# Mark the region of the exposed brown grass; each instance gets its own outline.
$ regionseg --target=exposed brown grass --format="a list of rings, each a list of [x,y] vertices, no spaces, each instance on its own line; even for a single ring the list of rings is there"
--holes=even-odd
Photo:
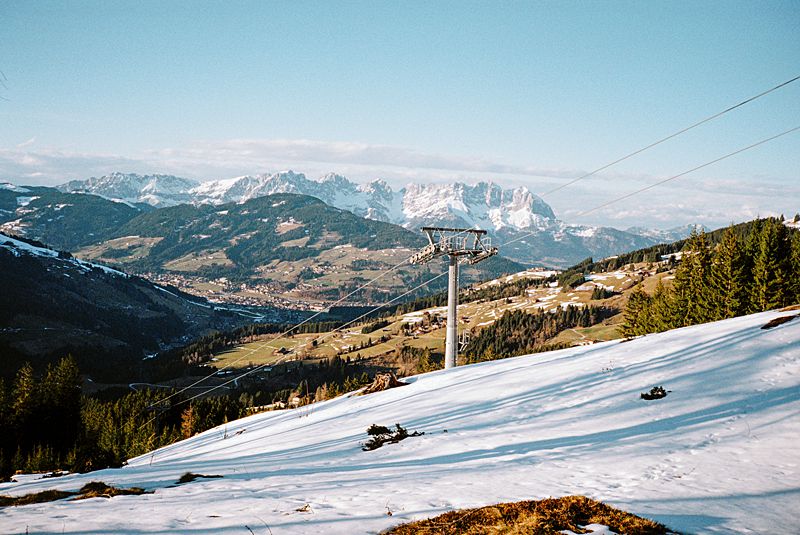
[[[183,484],[188,483],[200,478],[222,478],[222,475],[207,475],[188,472],[180,477],[176,484]]]
[[[17,506],[55,501],[69,497],[74,496],[75,492],[52,490],[47,490],[41,492],[29,494],[20,497],[0,496],[0,507]]]
[[[82,487],[74,500],[86,499],[96,497],[104,497],[109,498],[120,495],[138,495],[152,493],[154,491],[147,491],[139,487],[123,488],[112,487],[102,482],[90,482]]]
[[[630,535],[661,535],[669,533],[666,527],[658,523],[628,513],[583,496],[565,496],[567,497],[499,504],[487,507],[449,512],[434,518],[397,526],[383,533],[395,535],[429,534],[446,535],[551,535],[567,529],[577,533],[586,533],[579,527],[591,524],[606,525],[615,532]]]
[[[120,495],[138,495],[151,493],[154,491],[147,491],[141,488],[135,487],[125,489],[113,487],[101,482],[90,482],[82,487],[78,492],[53,490],[48,490],[17,497],[4,496],[0,496],[0,507],[17,506],[49,502],[74,497],[73,500],[78,500],[96,497],[104,497],[109,498]]]
[[[788,322],[796,318],[798,315],[792,315],[788,316],[781,316],[773,319],[761,327],[763,329],[769,329],[780,325]]]

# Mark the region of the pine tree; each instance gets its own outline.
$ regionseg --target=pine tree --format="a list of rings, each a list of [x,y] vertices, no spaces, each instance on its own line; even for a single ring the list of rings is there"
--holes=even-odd
[[[735,317],[743,312],[744,270],[743,247],[732,227],[728,227],[724,233],[713,262],[709,279],[710,293],[710,300],[714,314],[713,319],[723,319]]]
[[[194,407],[191,404],[183,410],[181,414],[181,434],[183,439],[189,438],[195,434],[196,418]]]
[[[755,219],[750,226],[749,232],[743,240],[744,246],[744,251],[742,256],[743,274],[743,286],[742,290],[744,301],[742,305],[742,313],[748,313],[756,311],[752,298],[754,282],[754,263],[758,253],[761,230],[766,220],[759,219]]]
[[[786,251],[785,226],[773,219],[767,219],[761,229],[756,254],[753,264],[753,283],[751,291],[751,304],[750,311],[757,312],[781,306],[785,303],[786,268],[787,256]]]
[[[711,263],[710,254],[704,233],[698,233],[694,229],[683,250],[681,261],[676,270],[674,285],[672,305],[673,313],[673,326],[677,327],[693,325],[709,321],[712,317],[711,306],[708,300],[709,275]]]
[[[624,314],[624,320],[620,330],[621,334],[625,337],[629,337],[641,335],[651,332],[650,306],[651,302],[650,297],[639,284],[630,296]]]
[[[791,232],[791,247],[788,264],[788,272],[787,301],[791,304],[800,304],[800,232]]]
[[[75,359],[71,355],[62,359],[54,366],[49,366],[40,387],[42,399],[41,406],[41,419],[46,429],[45,440],[59,453],[65,453],[71,449],[80,432],[81,422],[81,382],[80,375]]]
[[[19,422],[30,416],[34,409],[36,404],[36,383],[33,369],[30,363],[26,362],[18,371],[13,385],[11,405],[12,416],[15,421]]]
[[[673,317],[671,307],[671,295],[664,285],[662,281],[659,281],[652,296],[650,306],[650,319],[652,332],[663,332],[673,328]]]
[[[11,428],[10,413],[10,409],[4,380],[0,377],[0,429],[5,430],[0,436],[0,482],[8,479],[13,473],[13,468],[10,463],[13,441],[9,438],[10,433],[6,432]]]

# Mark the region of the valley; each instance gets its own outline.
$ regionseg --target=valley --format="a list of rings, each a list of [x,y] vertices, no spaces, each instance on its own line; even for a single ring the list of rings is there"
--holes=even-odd
[[[735,2],[153,2],[4,0],[0,101],[0,534],[83,535],[746,535],[800,532],[800,179],[799,1]]]

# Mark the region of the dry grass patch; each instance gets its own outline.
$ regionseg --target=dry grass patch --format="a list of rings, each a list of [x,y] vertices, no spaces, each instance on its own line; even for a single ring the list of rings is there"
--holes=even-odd
[[[664,535],[670,532],[666,527],[653,521],[636,516],[583,496],[565,496],[567,497],[499,504],[487,507],[449,512],[434,518],[397,526],[383,533],[397,535],[428,534],[451,535],[546,535],[557,534],[562,530],[570,530],[576,533],[587,533],[580,527],[592,524],[601,524],[609,527],[612,531],[629,535]]]
[[[41,492],[29,494],[20,497],[0,496],[0,507],[17,506],[55,501],[69,497],[74,496],[74,492],[51,490],[47,490]]]
[[[135,487],[125,489],[110,486],[102,482],[90,482],[82,487],[78,492],[54,490],[47,490],[18,497],[0,496],[0,507],[17,506],[50,502],[72,497],[77,500],[99,497],[109,498],[120,495],[133,495],[150,494],[154,491],[147,491],[141,488]]]
[[[797,315],[791,315],[789,316],[781,316],[773,319],[761,327],[761,329],[770,329],[791,321],[797,317]]]
[[[183,484],[195,481],[196,479],[205,478],[203,479],[221,478],[224,476],[220,475],[209,475],[199,474],[188,472],[180,477],[176,484]]]

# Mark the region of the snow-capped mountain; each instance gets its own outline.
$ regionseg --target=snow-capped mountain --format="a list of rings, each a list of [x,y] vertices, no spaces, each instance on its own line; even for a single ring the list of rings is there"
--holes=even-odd
[[[328,204],[354,213],[363,217],[388,222],[397,223],[396,218],[392,218],[391,208],[396,195],[384,181],[377,180],[365,185],[359,185],[338,174],[330,173],[317,180],[309,180],[304,174],[288,171],[271,174],[246,176],[203,183],[187,191],[195,204],[221,204],[231,202],[243,202],[255,198],[278,193],[293,193],[314,196]]]
[[[669,243],[683,239],[690,235],[693,230],[697,230],[699,232],[703,231],[707,232],[709,229],[702,225],[693,225],[680,226],[664,230],[652,229],[637,226],[626,228],[626,232],[650,238],[657,240],[661,243]]]
[[[346,395],[297,409],[268,412],[237,420],[129,461],[125,467],[47,479],[39,475],[17,476],[19,483],[0,483],[0,494],[17,496],[55,489],[74,492],[92,480],[120,487],[142,487],[153,494],[35,504],[3,509],[2,523],[9,532],[29,529],[31,533],[239,533],[324,534],[377,533],[394,525],[458,509],[580,493],[664,524],[681,533],[790,533],[800,511],[797,487],[800,396],[800,318],[767,330],[761,328],[773,319],[798,313],[774,311],[641,337],[626,343],[613,342],[470,365],[406,378],[409,385],[365,396]],[[397,424],[425,434],[371,451],[361,451],[368,426]],[[639,396],[658,384],[670,392],[665,399],[646,401]],[[174,484],[187,472],[212,477],[181,485]]]
[[[159,207],[184,203],[207,204],[241,203],[256,198],[278,193],[293,193],[314,196],[328,204],[366,218],[396,224],[412,230],[425,226],[484,228],[501,244],[514,243],[505,255],[520,262],[565,266],[589,256],[602,257],[685,237],[691,230],[661,232],[638,229],[634,232],[602,227],[569,225],[559,220],[548,204],[525,187],[505,189],[493,182],[432,184],[410,184],[396,192],[382,179],[359,185],[338,174],[330,173],[316,180],[308,179],[304,174],[287,171],[272,174],[252,175],[200,183],[191,180],[162,175],[147,176],[116,174],[84,181],[74,181],[60,187],[64,191],[79,191],[132,202],[146,202]]]
[[[168,175],[157,174],[147,175],[113,173],[100,177],[93,177],[86,180],[74,180],[57,187],[63,192],[83,192],[133,203],[146,203],[158,207],[169,206],[193,202],[190,190],[199,184],[195,180]]]

